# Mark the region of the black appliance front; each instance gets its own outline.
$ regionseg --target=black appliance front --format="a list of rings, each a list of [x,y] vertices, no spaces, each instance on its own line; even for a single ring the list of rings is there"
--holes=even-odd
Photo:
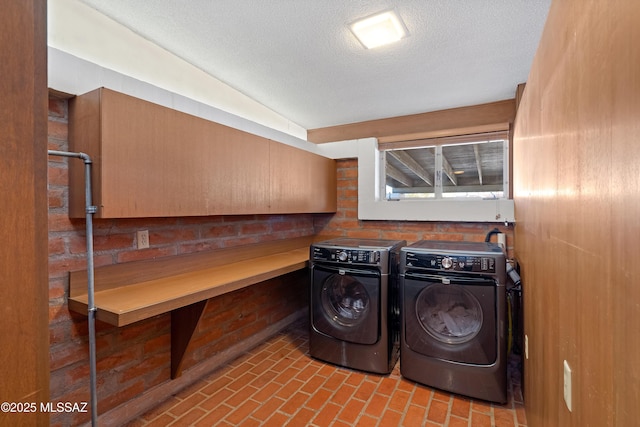
[[[403,305],[405,309],[405,339],[407,346],[416,352],[429,357],[449,360],[455,362],[483,365],[490,365],[496,362],[498,342],[496,331],[496,295],[497,289],[495,280],[486,278],[452,277],[414,273],[407,273],[404,280]]]
[[[376,343],[380,338],[380,320],[378,314],[380,310],[380,291],[381,275],[379,270],[361,270],[337,267],[313,265],[312,270],[312,299],[317,302],[311,308],[311,322],[316,331],[338,340],[358,344],[371,345]]]

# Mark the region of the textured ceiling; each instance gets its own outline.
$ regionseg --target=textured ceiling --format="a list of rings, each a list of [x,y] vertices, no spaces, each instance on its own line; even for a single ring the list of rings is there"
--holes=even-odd
[[[551,0],[188,0],[81,0],[85,3],[301,126],[308,129],[485,103],[514,97],[516,85],[526,81]],[[404,21],[411,35],[395,44],[372,50],[365,50],[349,31],[348,24],[360,18],[386,9],[395,9]]]

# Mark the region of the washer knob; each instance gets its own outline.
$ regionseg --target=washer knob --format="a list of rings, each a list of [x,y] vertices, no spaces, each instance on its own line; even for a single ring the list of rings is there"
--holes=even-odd
[[[338,259],[341,261],[347,261],[348,257],[347,253],[344,251],[343,251],[338,254]]]
[[[452,267],[453,265],[453,260],[449,257],[444,257],[441,262],[442,266],[444,269],[448,269]]]

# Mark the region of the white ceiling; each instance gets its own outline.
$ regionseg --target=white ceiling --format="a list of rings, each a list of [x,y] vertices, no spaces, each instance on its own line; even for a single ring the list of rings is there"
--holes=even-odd
[[[85,3],[301,126],[309,129],[484,103],[513,98],[517,84],[526,81],[551,0],[197,0],[81,0]],[[365,50],[348,30],[348,24],[358,19],[386,9],[394,9],[404,21],[411,35],[395,44],[372,50]]]

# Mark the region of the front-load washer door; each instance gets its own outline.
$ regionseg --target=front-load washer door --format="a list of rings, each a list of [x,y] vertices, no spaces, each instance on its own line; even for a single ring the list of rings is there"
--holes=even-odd
[[[404,338],[407,344],[412,350],[427,356],[457,362],[484,365],[490,365],[496,361],[498,352],[498,332],[496,328],[496,299],[498,288],[493,280],[481,278],[456,278],[418,274],[406,274],[403,287]]]
[[[381,273],[376,270],[360,270],[356,269],[313,265],[312,270],[311,320],[314,330],[339,340],[360,344],[374,344],[378,341],[380,334],[380,301]]]

